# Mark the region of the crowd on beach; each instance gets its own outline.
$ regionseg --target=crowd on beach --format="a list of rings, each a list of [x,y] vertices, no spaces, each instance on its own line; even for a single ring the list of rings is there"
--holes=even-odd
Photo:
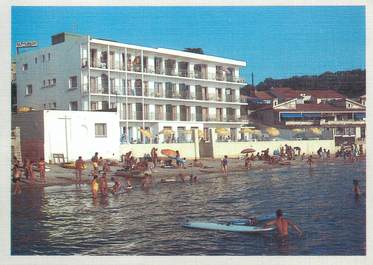
[[[201,171],[213,167],[205,166],[201,160],[195,159],[188,163],[186,159],[181,157],[180,151],[176,151],[171,155],[159,156],[157,148],[153,147],[149,153],[143,155],[143,157],[137,158],[130,151],[121,156],[121,162],[104,159],[98,155],[97,151],[87,163],[80,155],[74,164],[75,174],[75,183],[79,185],[83,184],[82,175],[88,164],[92,166],[89,173],[90,181],[93,197],[96,198],[99,193],[106,195],[110,192],[114,194],[129,191],[133,188],[133,177],[136,176],[141,179],[141,187],[146,188],[150,186],[153,182],[153,172],[156,167],[185,169],[189,167],[201,168]],[[292,160],[296,160],[305,161],[311,168],[315,159],[322,160],[326,160],[331,159],[330,150],[326,150],[321,147],[317,150],[317,156],[310,155],[307,157],[300,147],[294,147],[286,144],[276,149],[271,153],[269,148],[257,153],[254,149],[249,150],[243,158],[243,168],[249,170],[255,161],[260,161],[272,165],[289,165]],[[26,159],[23,164],[15,157],[13,157],[13,169],[12,180],[14,184],[14,194],[21,193],[21,183],[22,171],[27,182],[31,184],[35,183],[36,176],[35,172],[39,172],[39,182],[46,185],[46,163],[43,158],[36,162]],[[358,146],[354,144],[349,146],[342,145],[335,155],[335,159],[348,159],[355,162],[363,153],[362,145]],[[190,174],[179,172],[175,173],[175,177],[171,179],[161,177],[160,182],[184,182],[189,177],[190,181],[197,182],[197,176]],[[220,161],[221,171],[226,178],[229,172],[228,169],[229,159],[226,154]],[[111,166],[119,166],[122,168],[115,172],[111,172]],[[115,183],[109,190],[108,183],[108,176]],[[119,177],[123,177],[125,185],[121,182]]]

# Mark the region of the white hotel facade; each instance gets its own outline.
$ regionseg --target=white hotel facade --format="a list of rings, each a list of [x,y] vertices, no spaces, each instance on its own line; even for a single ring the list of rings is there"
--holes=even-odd
[[[247,103],[240,100],[240,87],[245,85],[239,74],[240,68],[246,66],[245,62],[207,55],[161,48],[149,48],[66,33],[62,33],[52,36],[52,46],[18,54],[16,58],[17,72],[17,99],[18,107],[23,106],[31,107],[37,110],[47,109],[94,111],[116,109],[119,119],[119,130],[129,143],[132,140],[145,141],[140,132],[140,128],[150,130],[153,137],[165,129],[170,129],[175,132],[174,138],[182,142],[187,136],[184,132],[199,128],[207,139],[209,129],[227,128],[232,140],[239,139],[239,128],[247,122],[247,113],[240,112]]]

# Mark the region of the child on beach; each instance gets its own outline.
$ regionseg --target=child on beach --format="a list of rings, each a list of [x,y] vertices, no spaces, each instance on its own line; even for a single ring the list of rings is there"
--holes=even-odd
[[[83,160],[81,156],[79,156],[77,160],[75,162],[75,170],[76,178],[76,182],[80,184],[82,183],[82,170],[83,172],[85,162]],[[79,181],[78,179],[79,177]]]
[[[222,170],[227,177],[228,173],[228,157],[226,154],[223,159],[221,161],[221,166]]]
[[[309,167],[311,167],[313,162],[312,157],[312,156],[311,154],[308,158],[307,162],[309,165]]]
[[[94,199],[97,198],[97,194],[99,189],[98,176],[96,175],[94,175],[94,177],[92,181],[91,182],[91,186],[92,194]]]
[[[21,193],[20,181],[21,179],[21,172],[18,166],[19,165],[14,165],[13,170],[13,178],[12,180],[15,185],[15,188],[14,193],[16,194]]]
[[[40,175],[40,180],[44,183],[47,181],[45,180],[46,174],[46,166],[45,162],[43,158],[40,158],[40,159],[38,163],[38,167]]]

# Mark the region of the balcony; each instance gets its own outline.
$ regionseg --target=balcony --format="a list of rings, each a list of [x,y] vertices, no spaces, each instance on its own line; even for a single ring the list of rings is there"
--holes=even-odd
[[[333,120],[329,121],[322,119],[320,121],[320,125],[364,125],[367,123],[363,120],[336,120],[338,121]]]
[[[300,126],[315,125],[319,125],[319,122],[317,121],[285,121],[285,125],[288,126]]]
[[[227,94],[226,97],[226,102],[237,102],[235,95],[233,95]]]
[[[96,94],[108,94],[109,89],[107,88],[109,87],[94,85],[96,86],[92,86],[91,84],[90,92]]]

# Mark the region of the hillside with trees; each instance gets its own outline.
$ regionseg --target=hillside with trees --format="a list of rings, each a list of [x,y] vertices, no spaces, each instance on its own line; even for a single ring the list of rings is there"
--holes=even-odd
[[[290,78],[281,79],[277,79],[267,78],[262,82],[259,83],[256,87],[257,90],[268,90],[272,87],[289,87],[298,90],[327,89],[333,89],[346,96],[350,98],[358,97],[366,94],[366,70],[356,69],[348,71],[326,72],[320,75],[314,75],[294,76]],[[246,91],[252,86],[246,86],[242,94],[247,94]]]

